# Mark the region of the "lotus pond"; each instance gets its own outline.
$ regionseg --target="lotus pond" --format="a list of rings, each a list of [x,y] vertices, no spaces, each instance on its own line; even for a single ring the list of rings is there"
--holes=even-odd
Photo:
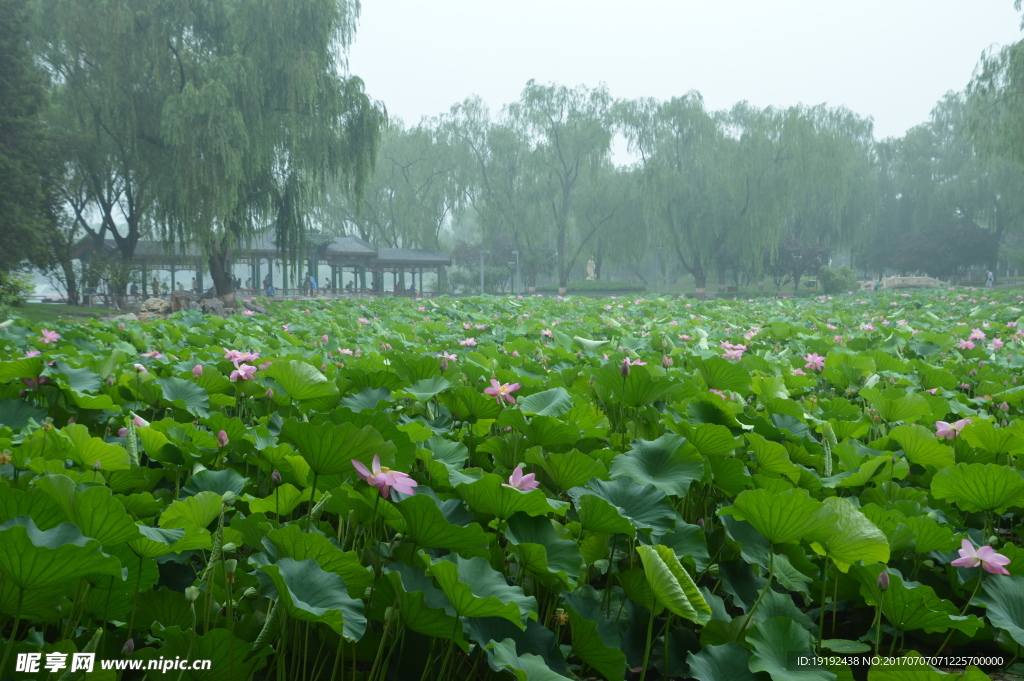
[[[0,331],[0,678],[143,678],[144,671],[15,670],[24,655],[90,652],[104,660],[205,659],[210,670],[173,672],[177,679],[521,679],[873,680],[963,678],[1019,672],[1024,633],[1024,475],[1024,307],[1018,294],[944,291],[794,300],[714,301],[553,298],[304,302],[226,319],[187,312],[151,323],[88,320],[38,327],[14,320]],[[981,657],[932,666],[795,665],[793,656],[845,654],[901,657],[959,654]]]

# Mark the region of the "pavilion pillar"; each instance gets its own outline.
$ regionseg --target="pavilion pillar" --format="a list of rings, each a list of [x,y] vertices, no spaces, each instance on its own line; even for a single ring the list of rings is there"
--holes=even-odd
[[[148,296],[146,295],[147,287],[147,276],[148,272],[146,266],[146,261],[143,259],[141,262],[141,276],[142,284],[141,288],[142,294],[142,300],[145,301]]]
[[[176,282],[176,263],[172,260],[170,268],[171,280],[170,288],[172,295],[175,290]]]

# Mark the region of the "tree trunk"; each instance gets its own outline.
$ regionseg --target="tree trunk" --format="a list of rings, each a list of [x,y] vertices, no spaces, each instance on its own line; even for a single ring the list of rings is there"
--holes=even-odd
[[[695,269],[692,273],[694,280],[697,300],[706,300],[706,273],[701,269]]]
[[[216,293],[226,307],[234,307],[235,303],[234,288],[232,278],[230,274],[227,270],[227,255],[226,251],[222,253],[220,249],[216,249],[210,253],[208,261],[210,272],[214,282]]]
[[[67,300],[69,305],[73,305],[77,306],[81,303],[80,299],[77,279],[72,262],[68,259],[66,260],[62,258],[60,264],[62,270],[64,275]]]

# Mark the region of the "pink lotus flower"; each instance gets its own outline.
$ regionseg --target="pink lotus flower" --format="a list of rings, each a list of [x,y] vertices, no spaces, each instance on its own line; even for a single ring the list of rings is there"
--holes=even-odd
[[[253,316],[256,314],[255,311],[246,309],[242,311],[243,316]]]
[[[37,356],[41,354],[40,350],[32,349],[27,351],[23,358],[29,358]]]
[[[986,334],[982,330],[978,328],[973,328],[971,334],[967,337],[971,340],[986,340]]]
[[[1004,346],[1004,342],[998,338],[994,338],[991,344],[991,348],[996,351],[1001,350]]]
[[[799,368],[796,368],[792,370],[791,375],[797,375],[806,376],[807,374],[803,370]]]
[[[674,362],[672,358],[665,354],[662,359],[662,364],[665,369],[669,368],[673,366]]]
[[[958,349],[965,350],[970,350],[975,348],[974,342],[970,340],[965,339],[960,341],[957,345]]]
[[[996,553],[992,547],[988,545],[975,549],[971,541],[965,538],[962,541],[962,548],[958,550],[960,558],[952,561],[951,565],[958,567],[972,568],[980,566],[987,571],[994,574],[1009,575],[1009,571],[1004,566],[1010,564],[1012,560],[1001,554]]]
[[[266,370],[273,363],[270,361],[265,362],[265,363],[258,365],[258,369],[261,370]],[[357,355],[358,357],[358,353],[357,351]]]
[[[491,378],[491,387],[484,389],[484,393],[495,397],[500,404],[503,399],[511,404],[515,404],[515,400],[511,394],[520,388],[520,383],[506,384],[499,383],[496,379]]]
[[[937,394],[937,388],[933,388],[931,389],[927,389],[924,391],[934,395]]]
[[[339,346],[338,351],[339,353],[345,355],[353,355],[353,351],[351,349],[345,348],[340,348]]]
[[[225,430],[220,430],[217,435],[217,441],[220,447],[226,447],[229,443],[229,437]]]
[[[254,366],[246,364],[241,364],[237,369],[231,372],[230,376],[230,380],[234,381],[237,380],[251,380],[258,369]]]
[[[135,362],[134,367],[135,371],[140,374],[144,374],[148,373],[148,372],[145,366],[141,364]]]
[[[709,389],[709,392],[715,394],[719,396],[723,399],[727,399],[727,395],[722,391],[715,389]]]
[[[541,331],[541,335],[546,337],[553,338],[553,332],[549,329],[545,329]]]
[[[517,350],[514,350],[511,356],[514,357],[518,357],[520,356]]]
[[[327,344],[329,340],[329,335],[325,334],[321,336],[321,341],[323,344]]]
[[[125,437],[127,434],[127,427],[123,427],[118,430],[118,436],[121,437]]]
[[[163,357],[163,355],[155,350],[148,353],[143,353],[139,356],[152,358],[154,359],[158,359]]]
[[[834,343],[841,345],[843,342],[843,337],[840,335],[836,335],[833,339]]]
[[[941,438],[954,439],[966,425],[970,423],[972,419],[961,419],[951,424],[944,421],[936,421],[936,436]]]
[[[811,353],[803,357],[806,363],[804,368],[821,371],[824,367],[825,358],[815,353]]]
[[[135,426],[140,428],[149,426],[151,424],[138,416],[135,416],[133,420]]]
[[[200,364],[198,364],[193,367],[191,374],[196,378],[200,378],[203,373],[203,366]]]
[[[539,487],[539,483],[535,479],[535,474],[532,473],[524,475],[522,466],[520,465],[514,470],[509,479],[508,483],[503,483],[502,486],[525,492],[533,491]]]
[[[39,339],[42,343],[47,344],[57,342],[61,337],[58,333],[45,329],[41,329],[42,337]]]
[[[367,319],[361,317],[356,319],[357,323],[364,324],[368,324],[371,322]]]
[[[470,337],[463,340],[459,341],[460,346],[476,346],[477,344],[474,338]]]
[[[723,357],[728,360],[741,360],[745,350],[730,348],[724,353]]]
[[[418,483],[407,474],[402,472],[394,471],[380,465],[380,455],[375,454],[372,463],[372,470],[367,468],[362,462],[352,459],[351,461],[359,477],[369,484],[379,489],[382,497],[388,500],[391,487],[403,494],[412,495]]]

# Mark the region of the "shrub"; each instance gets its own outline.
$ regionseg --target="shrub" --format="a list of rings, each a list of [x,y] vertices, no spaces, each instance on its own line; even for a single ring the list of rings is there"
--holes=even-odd
[[[34,290],[34,285],[31,274],[10,273],[0,270],[0,320],[5,319],[11,307],[18,307],[23,305]]]
[[[833,268],[825,266],[821,268],[818,278],[822,285],[823,291],[827,294],[845,293],[858,289],[858,284],[856,275],[850,267],[845,266],[837,268]]]

